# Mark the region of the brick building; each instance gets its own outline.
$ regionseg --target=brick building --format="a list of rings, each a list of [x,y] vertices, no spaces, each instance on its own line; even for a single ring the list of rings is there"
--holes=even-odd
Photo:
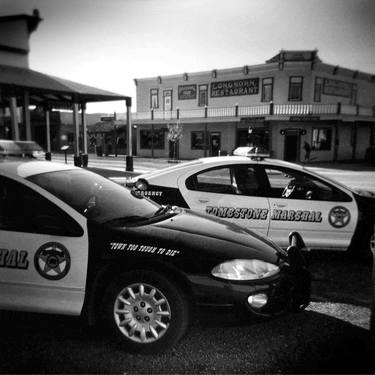
[[[177,146],[178,158],[187,159],[229,153],[236,147],[251,144],[262,146],[268,149],[273,157],[293,161],[303,161],[305,155],[304,146],[306,141],[311,147],[311,159],[318,161],[355,160],[364,159],[366,150],[375,143],[375,75],[352,70],[324,63],[318,56],[317,51],[281,51],[263,64],[227,69],[136,79],[137,112],[132,115],[133,122],[137,127],[137,156],[171,157],[173,144],[168,141],[168,125],[179,123],[182,127],[182,137]]]

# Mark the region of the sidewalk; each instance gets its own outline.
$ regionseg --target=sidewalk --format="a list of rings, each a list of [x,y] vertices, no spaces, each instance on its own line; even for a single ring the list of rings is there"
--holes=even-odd
[[[106,156],[102,156],[100,157],[93,153],[88,155],[88,167],[93,168],[106,169],[119,172],[124,172],[130,173],[126,171],[126,155],[120,155],[116,156],[113,154]],[[133,156],[133,165],[134,173],[143,173],[168,167],[176,164],[167,159],[138,158],[137,156]],[[61,162],[65,162],[65,155],[62,153],[53,153],[52,157],[52,161]],[[67,164],[74,164],[74,154],[67,154]],[[182,160],[177,162],[183,162]]]
[[[312,168],[315,170],[331,170],[354,171],[375,171],[375,164],[371,164],[363,162],[316,162],[312,161],[307,163],[301,162],[295,163],[308,168]],[[178,163],[183,163],[191,160],[183,160],[171,161],[170,159],[162,158],[150,158],[133,156],[133,164],[134,172],[141,173],[148,171],[160,169],[172,166]],[[113,154],[99,157],[94,153],[90,153],[88,160],[89,160],[88,167],[92,164],[102,163],[107,166],[108,169],[119,170],[123,170],[125,173],[126,163],[126,155],[118,155],[117,157]],[[54,153],[52,157],[52,161],[60,161],[64,159],[64,153]],[[67,160],[68,164],[73,163],[73,154],[67,154]]]
[[[176,165],[176,162],[166,159],[133,157],[133,171],[131,172],[126,170],[126,155],[111,155],[99,157],[95,154],[89,154],[87,169],[112,179],[121,184],[131,177]],[[313,162],[309,163],[297,163],[310,169],[315,172],[333,179],[351,188],[356,189],[369,190],[375,192],[375,165],[364,163],[354,163]],[[52,161],[65,163],[65,154],[57,153],[52,155]],[[74,165],[73,154],[67,155],[67,164]],[[188,162],[188,160],[178,160],[177,163],[181,163]]]

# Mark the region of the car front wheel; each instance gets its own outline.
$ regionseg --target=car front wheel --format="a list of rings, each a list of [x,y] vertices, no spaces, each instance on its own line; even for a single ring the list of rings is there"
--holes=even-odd
[[[174,285],[164,276],[152,271],[140,270],[142,271],[133,271],[125,274],[111,283],[106,292],[104,300],[104,319],[107,326],[114,335],[125,347],[128,351],[140,353],[154,353],[163,351],[177,343],[187,329],[189,318],[189,305],[187,296],[179,287]]]

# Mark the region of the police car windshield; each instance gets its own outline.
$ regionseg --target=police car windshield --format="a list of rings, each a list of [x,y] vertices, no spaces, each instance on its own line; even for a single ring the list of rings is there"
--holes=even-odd
[[[91,220],[101,224],[120,218],[134,217],[147,219],[153,217],[160,206],[150,200],[135,196],[131,194],[130,190],[115,183],[97,174],[81,169],[75,170],[66,170],[51,172],[30,176],[29,180],[43,188],[63,201]]]

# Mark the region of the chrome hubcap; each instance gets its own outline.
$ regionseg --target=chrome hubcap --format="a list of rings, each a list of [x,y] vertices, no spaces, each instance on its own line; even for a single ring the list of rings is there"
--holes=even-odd
[[[114,315],[115,321],[119,329],[126,337],[135,342],[144,343],[148,343],[156,341],[162,337],[169,328],[171,317],[171,311],[170,306],[166,298],[160,290],[148,284],[137,283],[128,286],[119,293],[115,301],[114,308]]]

